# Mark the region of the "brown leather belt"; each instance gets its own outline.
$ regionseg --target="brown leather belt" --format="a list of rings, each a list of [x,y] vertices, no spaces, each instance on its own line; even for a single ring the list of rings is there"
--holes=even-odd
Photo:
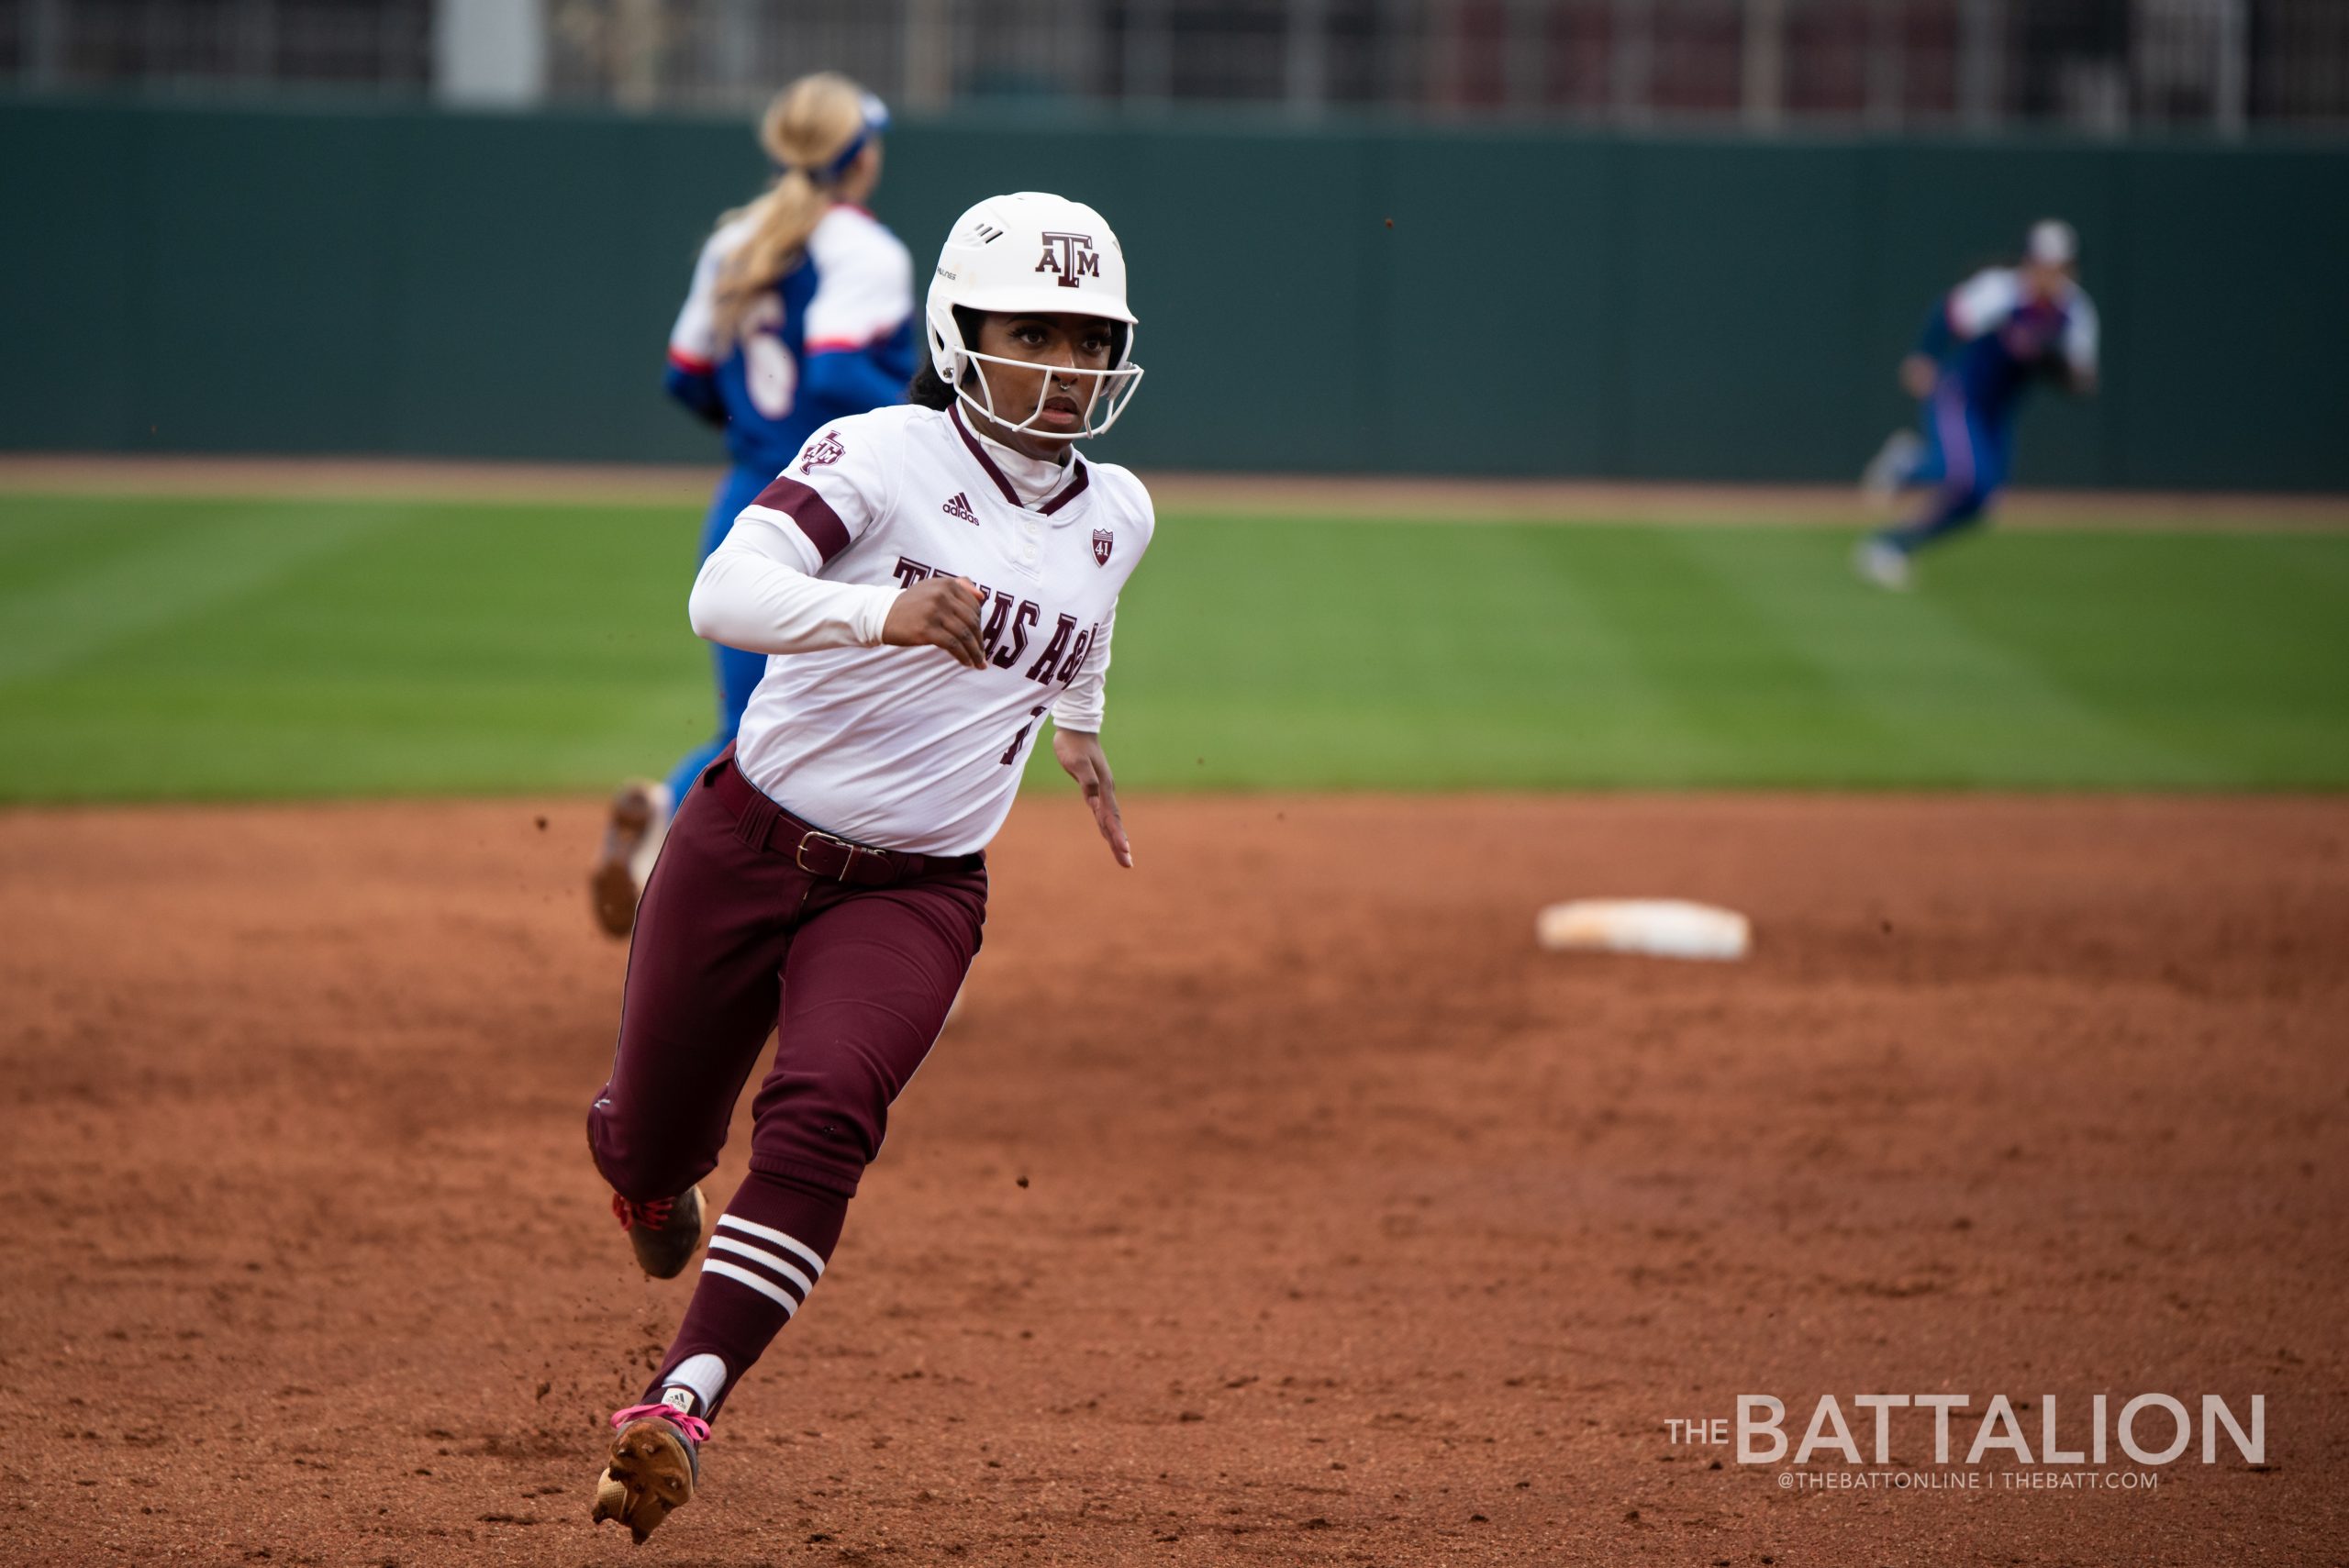
[[[931,874],[979,871],[985,864],[983,852],[942,857],[862,845],[823,830],[790,815],[741,775],[730,748],[702,772],[698,784],[710,791],[736,819],[738,838],[755,848],[785,855],[809,875],[857,885],[884,886]]]

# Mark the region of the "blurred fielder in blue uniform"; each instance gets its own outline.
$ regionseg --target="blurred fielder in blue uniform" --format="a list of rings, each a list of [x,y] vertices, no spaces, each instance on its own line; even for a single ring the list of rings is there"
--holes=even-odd
[[[2011,463],[2014,419],[2024,393],[2034,379],[2054,379],[2078,395],[2092,395],[2097,381],[2099,325],[2093,304],[2076,281],[2077,239],[2069,224],[2049,218],[2032,227],[2021,263],[1981,271],[1959,284],[1934,311],[1899,371],[1903,388],[1921,401],[1920,432],[1903,429],[1889,436],[1863,476],[1870,498],[1886,505],[1904,488],[1930,487],[1924,505],[1910,521],[1864,539],[1855,552],[1854,566],[1865,579],[1894,590],[1909,586],[1915,552],[1981,520],[2008,479]]]
[[[902,401],[915,365],[913,272],[907,249],[864,207],[880,178],[886,111],[881,102],[842,75],[826,72],[801,78],[778,95],[764,115],[760,139],[779,172],[766,194],[724,216],[704,247],[668,344],[667,392],[724,432],[732,465],[716,491],[702,533],[699,558],[706,558],[727,535],[738,515],[788,464],[821,423]],[[665,781],[632,780],[618,795],[590,888],[597,920],[613,936],[626,936],[668,821],[691,781],[733,740],[743,708],[766,669],[763,655],[713,646],[718,718],[712,739],[682,758]]]

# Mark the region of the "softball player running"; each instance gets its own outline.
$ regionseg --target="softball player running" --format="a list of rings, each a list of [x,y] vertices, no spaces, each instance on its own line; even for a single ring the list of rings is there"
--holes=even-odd
[[[588,1115],[589,1145],[641,1266],[656,1278],[683,1273],[704,1233],[700,1181],[715,1168],[731,1110],[771,1028],[778,1034],[773,1066],[757,1092],[748,1173],[717,1223],[684,1321],[640,1402],[619,1411],[593,1517],[624,1521],[639,1541],[695,1493],[699,1451],[730,1391],[822,1278],[862,1173],[881,1146],[889,1106],[930,1051],[980,942],[988,887],[983,850],[1005,818],[1043,720],[1115,860],[1133,864],[1099,733],[1117,603],[1154,528],[1150,497],[1130,472],[1077,457],[1074,443],[1110,428],[1139,384],[1122,251],[1099,213],[1055,195],[1024,193],[982,201],[953,225],[928,292],[928,365],[912,387],[915,404],[826,422],[739,517],[694,584],[689,616],[704,639],[770,656],[732,747],[709,762],[684,797],[639,910],[613,1073]]]
[[[1921,434],[1905,429],[1889,436],[1863,476],[1863,486],[1881,505],[1909,486],[1932,486],[1932,495],[1915,519],[1862,540],[1854,559],[1861,576],[1889,589],[1908,587],[1914,553],[1979,521],[2007,481],[2011,461],[2013,421],[2023,392],[2035,377],[2052,376],[2080,395],[2092,395],[2097,381],[2099,325],[2093,304],[2076,281],[2076,238],[2070,225],[2051,218],[2032,226],[2019,265],[1984,270],[1963,283],[1935,310],[1899,371],[1903,388],[1921,401]]]
[[[844,76],[827,72],[801,78],[775,98],[763,120],[762,141],[780,172],[766,195],[724,216],[704,248],[668,345],[667,391],[696,414],[724,429],[732,464],[713,497],[699,548],[706,560],[742,511],[823,421],[899,402],[915,364],[911,261],[905,246],[863,207],[880,178],[886,108]],[[628,936],[643,884],[674,808],[693,778],[734,738],[744,708],[766,665],[762,654],[720,643],[711,649],[719,714],[714,738],[682,760],[665,782],[632,781],[618,793],[590,887],[596,918],[610,935]]]

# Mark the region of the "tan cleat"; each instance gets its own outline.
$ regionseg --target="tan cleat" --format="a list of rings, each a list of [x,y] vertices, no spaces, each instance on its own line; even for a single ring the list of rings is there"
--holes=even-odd
[[[674,1509],[691,1501],[697,1485],[697,1447],[709,1437],[707,1422],[667,1405],[637,1406],[618,1412],[611,1418],[616,1430],[607,1464],[598,1480],[591,1521],[617,1520],[628,1526],[637,1545],[641,1545]]]
[[[590,879],[591,900],[597,924],[608,934],[622,939],[631,934],[638,906],[666,833],[674,805],[665,782],[637,780],[623,785],[611,803],[604,841]]]

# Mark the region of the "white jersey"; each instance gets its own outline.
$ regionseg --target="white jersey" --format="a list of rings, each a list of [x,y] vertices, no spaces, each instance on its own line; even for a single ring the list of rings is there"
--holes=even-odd
[[[696,584],[691,617],[703,637],[773,655],[738,728],[736,762],[746,779],[793,815],[852,841],[927,854],[962,854],[984,848],[1004,822],[1045,716],[1070,728],[1097,732],[1118,595],[1149,544],[1155,520],[1146,490],[1128,470],[1072,456],[1065,469],[1024,459],[974,435],[961,414],[902,405],[827,423],[742,514]],[[987,670],[971,670],[941,648],[881,646],[881,626],[896,595],[931,574],[961,575],[979,585]]]
[[[1945,306],[1948,324],[1954,338],[1968,341],[2004,327],[2027,303],[2021,273],[2016,268],[1984,268],[1965,281],[1949,295]],[[2093,377],[2098,372],[2099,320],[2092,300],[2076,282],[2066,282],[2054,304],[2061,321],[2058,347],[2074,374]]]
[[[901,241],[863,208],[844,203],[829,207],[809,234],[802,253],[810,275],[805,299],[782,302],[771,309],[773,329],[782,332],[786,311],[796,317],[787,335],[802,354],[865,350],[909,321],[914,310],[912,258]],[[715,318],[718,284],[729,260],[752,234],[755,220],[746,216],[718,228],[705,243],[668,342],[669,360],[682,368],[709,370],[726,358],[734,345],[719,340]],[[778,294],[793,274],[788,272],[775,283]]]

